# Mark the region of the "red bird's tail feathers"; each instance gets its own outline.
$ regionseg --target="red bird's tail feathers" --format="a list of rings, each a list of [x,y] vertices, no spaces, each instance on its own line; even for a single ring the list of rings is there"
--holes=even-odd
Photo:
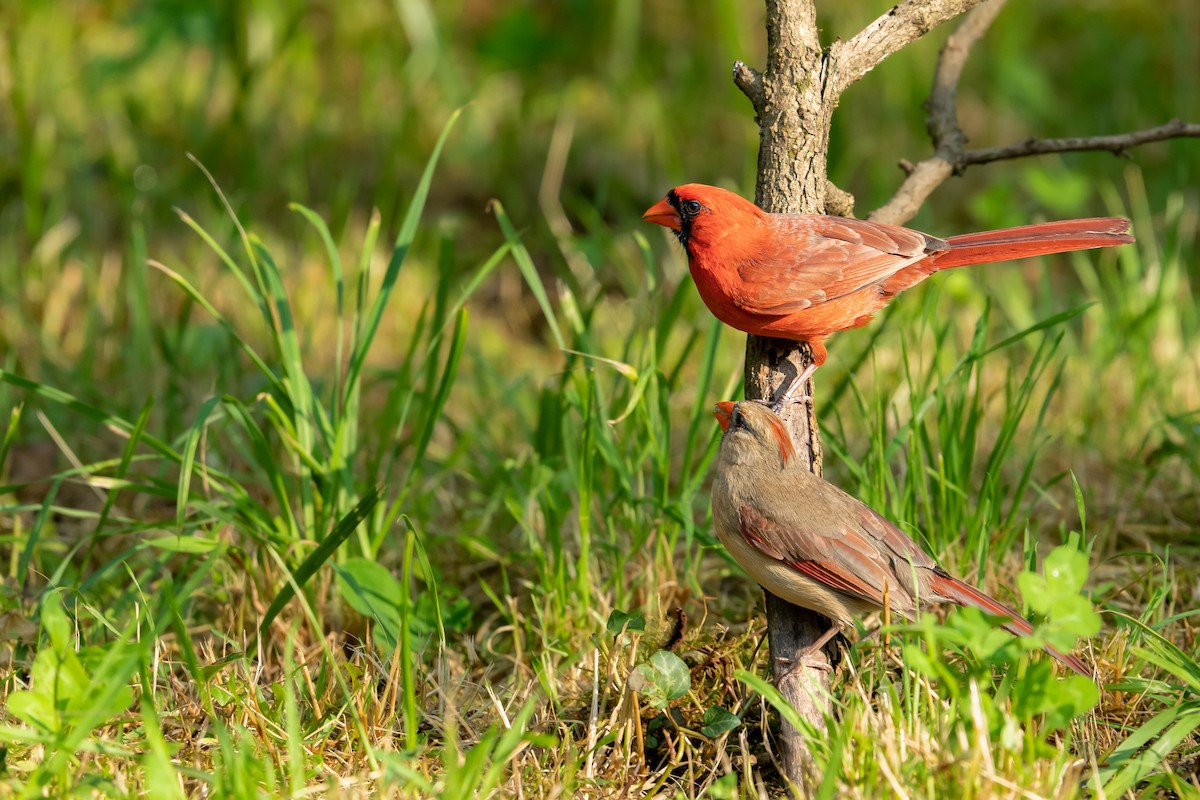
[[[940,597],[950,602],[963,606],[975,607],[991,615],[1007,617],[1010,621],[1002,626],[1007,631],[1017,636],[1024,636],[1032,634],[1033,628],[1031,624],[1011,609],[975,588],[950,576],[935,573],[930,583],[930,588]],[[1065,654],[1049,646],[1044,646],[1045,651],[1061,663],[1083,676],[1091,678],[1092,674],[1086,664],[1079,658],[1071,654]]]
[[[1120,245],[1135,242],[1134,237],[1128,233],[1130,223],[1128,219],[1107,217],[1050,222],[999,230],[982,232],[949,237],[946,241],[950,248],[931,260],[938,270],[949,268],[1079,250]]]

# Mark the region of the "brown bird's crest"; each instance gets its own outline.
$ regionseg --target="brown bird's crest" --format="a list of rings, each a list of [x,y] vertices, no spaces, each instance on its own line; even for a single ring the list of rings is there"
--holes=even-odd
[[[770,431],[778,449],[783,464],[785,468],[796,454],[793,443],[789,434],[782,422],[776,415],[771,415],[767,421]],[[714,415],[720,425],[723,432],[727,432],[733,421],[736,401],[723,401],[717,403]]]

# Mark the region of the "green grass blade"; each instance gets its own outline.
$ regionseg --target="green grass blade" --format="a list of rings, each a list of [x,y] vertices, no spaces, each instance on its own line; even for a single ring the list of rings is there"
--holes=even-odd
[[[1103,782],[1104,793],[1110,797],[1120,797],[1154,773],[1168,756],[1200,727],[1200,703],[1191,702],[1164,710],[1142,726],[1135,735],[1126,740],[1111,757],[1110,762],[1115,766],[1120,765],[1119,771]]]
[[[410,519],[403,517],[407,529],[405,534],[402,564],[399,643],[401,666],[401,689],[404,726],[405,745],[410,751],[418,746],[418,715],[412,644],[412,618],[414,611],[412,599],[414,589],[412,582],[416,530]]]
[[[363,367],[372,342],[378,330],[382,317],[415,234],[428,194],[436,166],[449,135],[463,109],[459,109],[451,114],[439,137],[416,189],[397,238],[380,290],[367,315],[361,336],[352,354],[346,385],[352,386],[356,384]]]
[[[260,637],[267,636],[271,624],[282,609],[291,599],[297,590],[303,586],[370,514],[381,498],[383,489],[382,485],[376,485],[365,493],[353,509],[340,519],[333,529],[297,568],[272,602],[264,616],[259,628]]]
[[[152,266],[162,272],[182,289],[192,300],[198,304],[224,329],[259,370],[271,383],[275,390],[286,395],[286,390],[275,373],[242,336],[239,335],[231,323],[189,282],[183,276],[158,261],[150,261]]]
[[[257,422],[240,400],[228,395],[220,399],[231,420],[237,423],[250,441],[250,451],[264,473],[274,493],[278,513],[284,517],[288,539],[293,542],[301,538],[301,533],[293,512],[287,478],[274,454],[267,437]]]
[[[16,439],[23,410],[23,404],[16,404],[10,411],[7,427],[2,440],[0,440],[0,475],[5,474],[4,468],[10,451],[13,444]]]
[[[176,503],[176,523],[178,535],[183,535],[189,507],[190,487],[197,451],[213,411],[222,399],[214,396],[207,400],[198,411],[195,419],[186,436],[182,456]]]
[[[176,208],[176,213],[186,225],[199,235],[206,245],[212,250],[231,272],[248,297],[259,310],[264,322],[269,326],[273,325],[269,308],[266,302],[266,293],[262,289],[261,285],[256,287],[237,263],[202,226],[188,214],[180,209]],[[150,261],[151,266],[162,269],[156,262]],[[232,208],[228,213],[233,217]],[[217,188],[214,181],[213,186]]]
[[[541,309],[557,347],[561,350],[568,347],[559,327],[543,283],[530,255],[508,217],[500,201],[492,199],[491,206],[520,271]]]

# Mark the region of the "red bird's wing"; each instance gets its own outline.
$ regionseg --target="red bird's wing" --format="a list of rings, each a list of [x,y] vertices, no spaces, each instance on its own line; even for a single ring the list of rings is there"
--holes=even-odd
[[[947,249],[944,241],[907,228],[848,218],[819,215],[771,215],[771,235],[759,242],[760,249],[755,258],[747,260],[738,268],[745,292],[741,305],[747,312],[775,315],[788,314],[847,295],[882,281],[932,253]]]
[[[763,554],[785,564],[811,579],[875,606],[882,607],[886,593],[894,610],[910,616],[920,601],[915,569],[933,569],[936,563],[907,536],[884,518],[847,496],[851,503],[838,503],[851,512],[846,523],[835,530],[816,530],[797,522],[774,519],[744,505],[739,510],[740,531],[743,538]]]

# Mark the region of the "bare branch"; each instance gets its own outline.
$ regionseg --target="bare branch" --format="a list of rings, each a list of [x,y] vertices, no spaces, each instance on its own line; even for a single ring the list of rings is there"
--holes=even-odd
[[[1091,151],[1106,151],[1125,156],[1127,149],[1145,144],[1177,138],[1200,138],[1200,124],[1188,123],[1176,119],[1161,126],[1122,134],[1051,139],[1028,139],[1005,147],[985,148],[965,151],[958,160],[957,167],[961,169],[967,166],[1042,154]]]
[[[844,190],[827,180],[825,186],[824,201],[824,214],[848,217],[853,216],[853,210],[855,199],[853,194]]]
[[[932,192],[952,175],[959,174],[969,166],[1044,154],[1093,151],[1107,151],[1121,156],[1135,146],[1177,138],[1200,138],[1200,125],[1174,120],[1161,126],[1122,134],[1052,139],[1028,139],[1008,146],[938,153],[912,167],[908,176],[891,200],[868,216],[873,221],[899,225],[912,218]]]
[[[905,223],[913,217],[934,190],[954,174],[954,169],[949,160],[937,156],[924,160],[908,170],[908,176],[891,199],[882,206],[869,214],[867,218],[871,221],[897,225]]]
[[[967,139],[959,125],[957,117],[957,90],[965,64],[973,47],[986,32],[1007,0],[990,0],[973,8],[949,37],[940,52],[929,99],[926,105],[927,112],[926,125],[936,149],[964,149]]]
[[[1131,147],[1172,138],[1200,136],[1200,125],[1186,124],[1179,120],[1151,129],[1116,135],[1054,139],[1029,139],[1003,147],[966,150],[967,138],[959,126],[957,115],[957,90],[965,63],[973,47],[984,34],[1003,6],[1006,0],[988,0],[970,11],[942,48],[927,105],[926,125],[934,147],[934,154],[915,165],[901,161],[907,177],[892,198],[868,217],[874,221],[899,225],[912,218],[926,200],[943,182],[972,165],[1041,154],[1099,150],[1122,154]]]
[[[733,79],[735,84],[750,100],[755,111],[756,115],[761,113],[765,104],[765,98],[762,77],[756,70],[739,60],[735,62],[733,69]]]
[[[979,4],[983,0],[905,0],[877,19],[845,43],[832,47],[832,57],[836,64],[831,76],[832,91],[835,98],[888,57],[923,36],[935,27]]]
[[[935,148],[933,156],[916,165],[902,164],[908,177],[888,203],[870,215],[871,220],[899,224],[911,218],[934,189],[953,174],[957,158],[966,146],[967,138],[960,128],[957,117],[957,90],[966,61],[972,49],[998,15],[1006,0],[990,0],[973,8],[949,37],[940,51],[929,98],[926,104],[927,112],[926,125]]]

